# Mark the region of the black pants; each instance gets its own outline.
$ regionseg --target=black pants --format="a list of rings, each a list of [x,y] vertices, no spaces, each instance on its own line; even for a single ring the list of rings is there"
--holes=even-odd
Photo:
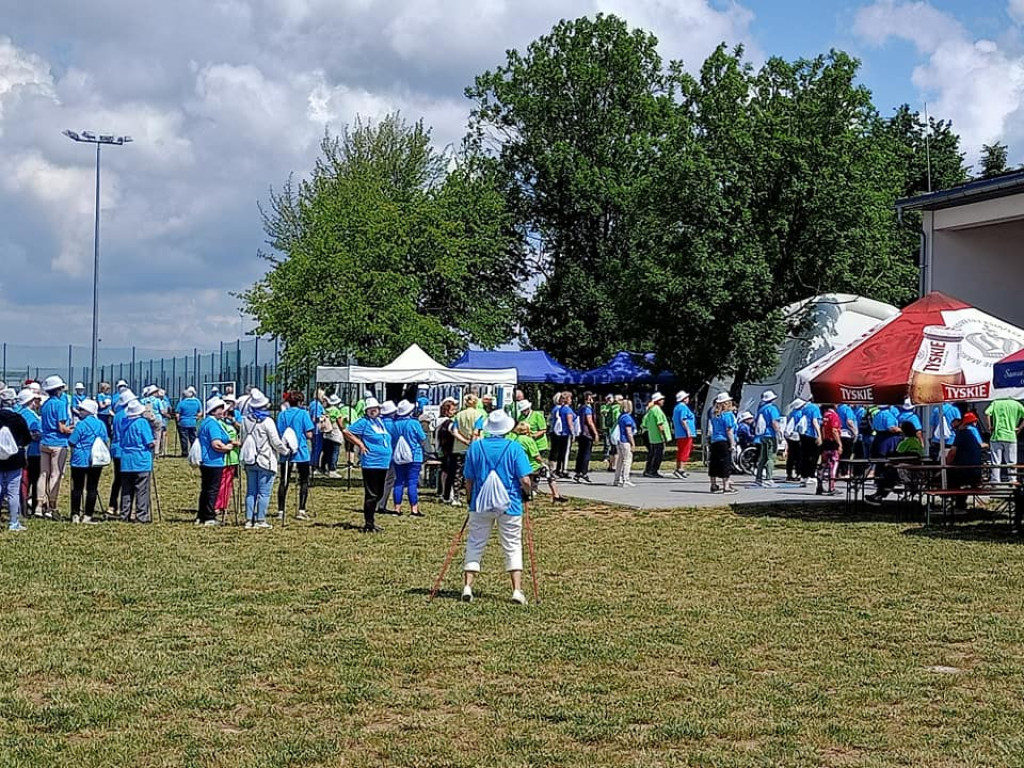
[[[205,466],[200,466],[201,484],[198,505],[198,519],[202,522],[216,519],[215,507],[224,466]]]
[[[121,462],[120,458],[112,458],[113,476],[108,506],[108,509],[116,511],[120,510],[120,500],[122,480],[121,466]]]
[[[447,453],[442,455],[441,462],[439,482],[440,497],[443,500],[450,500],[455,486],[455,482],[457,471],[457,461],[454,453]]]
[[[664,455],[664,442],[652,443],[648,444],[648,452],[647,461],[645,466],[644,475],[653,475],[660,472],[660,468]]]
[[[26,498],[22,500],[22,515],[27,516],[31,515],[38,505],[38,493],[37,484],[41,471],[41,457],[37,455],[35,456],[28,456],[26,468],[27,474],[27,481]]]
[[[801,443],[797,440],[787,440],[787,452],[786,469],[787,479],[799,478],[800,473],[801,461]]]
[[[177,428],[179,438],[181,453],[181,457],[187,457],[193,443],[197,437],[197,427],[184,427],[179,424]]]
[[[568,465],[569,444],[570,438],[566,435],[551,435],[550,440],[550,457],[554,464],[554,471],[560,474],[564,474]]]
[[[576,461],[575,466],[575,474],[578,476],[587,476],[589,472],[589,468],[594,442],[593,437],[582,435],[578,439],[578,444]]]
[[[800,439],[800,474],[803,479],[815,478],[820,451],[816,438],[802,435]]]
[[[368,469],[364,467],[362,472],[364,487],[364,501],[363,506],[364,522],[367,528],[375,526],[375,514],[378,506],[383,496],[387,473],[388,469]]]
[[[310,466],[309,462],[282,462],[279,466],[279,473],[280,481],[278,491],[278,511],[284,511],[292,474],[292,466],[298,474],[299,490],[299,501],[298,510],[306,511],[309,490]]]
[[[90,517],[94,516],[98,493],[98,486],[103,467],[71,467],[72,486],[71,491],[71,515],[80,515],[82,511],[82,505],[83,491],[85,498],[85,508],[84,515]]]
[[[122,494],[120,516],[121,522],[130,522],[133,504],[135,509],[135,520],[140,523],[147,523],[151,521],[150,506],[150,472],[123,472],[121,478]]]

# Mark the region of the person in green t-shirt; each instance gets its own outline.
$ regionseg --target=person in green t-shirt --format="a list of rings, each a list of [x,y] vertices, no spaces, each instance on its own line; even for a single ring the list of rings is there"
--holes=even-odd
[[[225,462],[220,482],[215,508],[216,514],[225,514],[231,501],[234,479],[236,475],[240,461],[240,452],[238,438],[238,431],[233,420],[219,420],[234,447],[225,457]]]
[[[518,443],[524,448],[531,467],[531,480],[534,492],[539,479],[544,477],[547,481],[553,502],[563,503],[569,501],[561,495],[554,475],[549,472],[535,440],[531,435],[531,427],[527,421],[521,420],[507,438]]]
[[[1024,408],[1019,401],[1007,398],[992,401],[985,412],[991,436],[990,440],[991,460],[995,466],[992,473],[993,480],[1003,481],[1016,473],[1003,465],[1017,465],[1017,438],[1024,420]]]
[[[615,457],[617,453],[617,444],[612,438],[612,432],[616,429],[621,412],[622,395],[614,395],[608,394],[601,408],[601,426],[604,442],[604,459],[608,464],[609,471],[615,471]]]
[[[662,408],[664,397],[660,392],[656,392],[652,395],[642,422],[642,426],[647,435],[648,445],[648,459],[642,476],[652,478],[663,478],[660,472],[660,468],[664,454],[664,444],[671,439],[671,426]]]
[[[547,423],[543,413],[532,409],[532,403],[527,400],[523,400],[516,404],[519,412],[518,421],[527,423],[530,429],[530,433],[543,460],[549,449],[549,443],[547,431]]]

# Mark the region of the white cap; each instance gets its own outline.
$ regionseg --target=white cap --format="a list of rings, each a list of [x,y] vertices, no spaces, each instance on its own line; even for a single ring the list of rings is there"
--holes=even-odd
[[[85,385],[81,382],[76,382],[74,386],[75,391],[76,390],[83,390],[85,389]]]
[[[409,401],[403,400],[397,404],[397,415],[401,417],[407,416],[413,412],[415,405]]]
[[[777,399],[777,394],[773,391],[769,389],[763,392],[761,396],[761,402],[766,403],[771,402]]]
[[[381,410],[381,415],[385,416],[393,414],[398,410],[394,402],[390,400],[387,400],[380,406]]]
[[[217,396],[214,396],[207,400],[205,407],[205,412],[209,414],[216,410],[225,406],[224,400]]]
[[[524,400],[517,402],[517,409],[520,414],[526,411],[532,410],[532,403],[528,400]]]
[[[41,396],[39,394],[28,388],[24,388],[18,393],[17,398],[19,404],[23,405],[27,405],[34,400],[38,400]]]
[[[676,402],[681,402],[689,397],[689,393],[684,390],[680,390],[676,395]]]
[[[364,402],[364,410],[368,410],[372,408],[381,408],[381,405],[378,400],[374,397],[367,397]]]
[[[84,411],[94,416],[98,414],[98,402],[90,398],[87,398],[81,402],[78,407],[80,411]]]
[[[493,435],[504,435],[511,431],[515,426],[515,421],[503,410],[493,410],[487,417],[482,428],[484,432]]]
[[[119,394],[118,404],[122,406],[126,406],[131,400],[137,399],[135,394],[129,389],[125,389]]]
[[[727,392],[721,392],[715,397],[714,402],[716,404],[721,404],[733,401],[732,400],[732,396]]]
[[[659,401],[663,401],[665,399],[662,393],[656,391],[651,395],[649,403],[654,403]]]
[[[125,412],[128,418],[134,418],[142,415],[145,411],[145,406],[137,398],[130,401],[125,407]]]
[[[66,386],[62,378],[58,375],[51,375],[44,380],[43,389],[48,392],[62,388]]]
[[[127,388],[128,386],[127,382],[125,380],[121,379],[116,382],[115,387],[119,389],[123,387]]]

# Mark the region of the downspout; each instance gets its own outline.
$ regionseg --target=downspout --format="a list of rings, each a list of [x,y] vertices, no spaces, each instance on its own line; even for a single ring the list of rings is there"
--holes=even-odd
[[[927,231],[922,227],[917,227],[905,221],[903,217],[903,206],[897,206],[897,215],[899,225],[917,234],[920,242],[919,249],[919,298],[923,297],[927,294],[928,280],[928,271],[931,267],[927,262]]]

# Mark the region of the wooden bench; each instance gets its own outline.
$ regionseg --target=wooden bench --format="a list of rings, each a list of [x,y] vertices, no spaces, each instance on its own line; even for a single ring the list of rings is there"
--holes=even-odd
[[[952,504],[959,499],[980,498],[988,498],[1001,499],[1008,502],[1008,511],[1012,514],[1016,495],[1014,490],[1006,488],[993,488],[981,486],[977,487],[953,489],[928,489],[923,492],[928,500],[926,510],[926,525],[930,525],[933,501],[938,500],[941,505],[943,517],[953,521],[954,517]]]

